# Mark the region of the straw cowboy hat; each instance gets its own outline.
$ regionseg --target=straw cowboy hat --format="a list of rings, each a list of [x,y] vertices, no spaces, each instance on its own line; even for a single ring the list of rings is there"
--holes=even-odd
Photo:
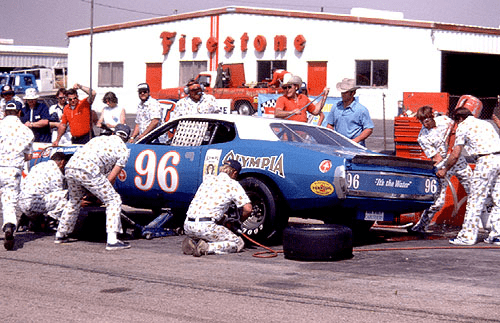
[[[344,93],[342,92],[354,91],[357,89],[359,89],[359,87],[355,85],[355,81],[354,79],[344,78],[341,82],[337,83],[336,87],[339,92]]]

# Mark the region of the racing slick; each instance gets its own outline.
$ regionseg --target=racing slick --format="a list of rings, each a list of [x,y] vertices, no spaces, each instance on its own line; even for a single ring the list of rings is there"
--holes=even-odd
[[[19,209],[27,216],[30,221],[35,222],[42,216],[47,216],[55,220],[59,219],[67,202],[67,190],[65,187],[64,168],[68,159],[63,152],[57,152],[52,155],[50,160],[35,165],[21,182],[21,192],[19,198]],[[41,219],[45,221],[50,219]]]
[[[12,250],[14,246],[14,232],[17,224],[16,209],[23,166],[25,161],[30,160],[33,149],[34,136],[32,131],[20,121],[19,117],[21,112],[19,102],[10,101],[6,104],[5,113],[5,117],[0,122],[0,187],[3,217],[3,226],[2,228],[5,233],[4,246],[7,250]]]
[[[106,225],[107,239],[106,250],[117,250],[131,248],[129,243],[118,240],[117,234],[122,232],[121,220],[120,216],[122,203],[120,195],[115,191],[113,184],[116,178],[128,161],[130,152],[125,144],[130,137],[130,129],[127,125],[119,124],[115,128],[113,135],[96,137],[92,139],[74,154],[66,166],[65,173],[68,184],[69,201],[62,214],[57,230],[54,243],[59,244],[68,242],[68,236],[74,229],[80,209],[80,204],[86,189],[103,202],[106,206]]]
[[[182,247],[183,253],[197,257],[208,254],[222,254],[240,252],[244,246],[244,242],[242,238],[238,236],[225,226],[220,224],[225,218],[225,213],[228,209],[231,203],[235,203],[238,208],[243,207],[240,222],[245,221],[252,211],[252,206],[248,197],[242,186],[236,180],[241,168],[240,162],[234,160],[229,160],[222,165],[219,175],[207,175],[197,191],[189,207],[184,225],[185,234],[189,236],[183,240]],[[194,240],[199,240],[196,244]]]
[[[438,167],[447,161],[448,145],[448,140],[451,129],[454,125],[453,121],[448,117],[443,115],[435,117],[431,106],[424,106],[418,109],[416,117],[423,125],[418,137],[418,142],[426,156],[432,160]],[[457,162],[450,168],[445,177],[441,181],[441,190],[433,205],[422,213],[421,217],[417,224],[410,229],[411,232],[424,233],[435,214],[444,206],[447,188],[451,177],[455,175],[462,185],[467,195],[469,194],[470,182],[472,175],[472,170],[463,156],[459,156]]]
[[[491,230],[488,237],[483,242],[500,245],[500,181],[498,180],[500,175],[500,138],[493,125],[486,121],[478,119],[472,115],[471,111],[463,106],[455,110],[454,115],[454,119],[458,124],[456,131],[455,145],[448,159],[442,169],[438,169],[437,176],[443,178],[458,160],[464,148],[469,155],[476,157],[476,165],[471,179],[470,192],[467,202],[463,225],[456,238],[449,240],[450,243],[456,245],[473,245],[477,242],[477,238],[480,222],[480,217],[488,196],[490,193],[493,201],[493,206],[490,214]]]

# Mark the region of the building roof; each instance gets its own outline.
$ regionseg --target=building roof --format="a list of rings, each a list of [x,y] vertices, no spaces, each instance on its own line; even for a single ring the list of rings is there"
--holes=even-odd
[[[473,26],[446,23],[401,19],[394,19],[367,17],[317,12],[293,11],[272,9],[241,7],[237,7],[231,6],[187,13],[135,21],[101,26],[93,28],[93,33],[97,33],[158,24],[197,18],[210,16],[236,13],[241,14],[301,18],[350,22],[395,26],[419,28],[437,30],[452,31],[493,35],[500,35],[500,28]],[[68,37],[72,37],[90,34],[90,28],[66,32]]]

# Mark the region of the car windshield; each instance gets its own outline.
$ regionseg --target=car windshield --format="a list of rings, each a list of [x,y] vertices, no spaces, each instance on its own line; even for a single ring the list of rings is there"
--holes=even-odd
[[[293,142],[297,142],[311,144],[327,145],[331,146],[349,148],[363,148],[350,140],[329,129],[298,124],[272,123],[271,128],[280,141]]]

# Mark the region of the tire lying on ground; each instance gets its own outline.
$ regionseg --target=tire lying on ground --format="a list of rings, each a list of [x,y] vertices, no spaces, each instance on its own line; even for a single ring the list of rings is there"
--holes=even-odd
[[[335,224],[294,224],[285,228],[283,232],[283,246],[284,258],[292,260],[317,261],[322,261],[339,260],[351,258],[353,249],[352,242],[352,232],[349,227]]]

